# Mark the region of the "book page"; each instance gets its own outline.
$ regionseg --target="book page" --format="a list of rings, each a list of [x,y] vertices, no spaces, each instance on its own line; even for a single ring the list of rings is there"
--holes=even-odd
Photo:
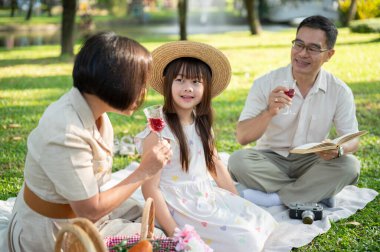
[[[355,133],[350,133],[343,135],[342,136],[337,138],[331,141],[334,143],[338,145],[340,145],[355,138],[359,136],[361,136],[367,133],[367,131],[359,131]]]
[[[342,136],[332,140],[330,142],[316,143],[310,143],[299,146],[291,150],[290,149],[290,153],[295,153],[302,154],[313,153],[326,150],[332,150],[338,148],[339,145],[344,143],[354,138],[365,134],[369,132],[365,131],[358,131],[360,132],[346,134]]]
[[[331,147],[335,147],[336,145],[336,144],[331,142],[328,142],[324,143],[310,143],[299,146],[293,149],[293,150],[300,149],[305,149],[303,150],[309,149],[313,149],[322,147],[326,147],[330,146]]]

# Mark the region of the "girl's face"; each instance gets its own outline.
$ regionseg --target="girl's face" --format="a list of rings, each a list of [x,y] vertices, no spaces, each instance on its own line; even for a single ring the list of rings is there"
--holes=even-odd
[[[177,110],[188,110],[192,111],[194,107],[200,103],[202,99],[204,90],[203,81],[202,79],[194,78],[188,78],[182,74],[182,70],[174,79],[171,88],[174,104]]]

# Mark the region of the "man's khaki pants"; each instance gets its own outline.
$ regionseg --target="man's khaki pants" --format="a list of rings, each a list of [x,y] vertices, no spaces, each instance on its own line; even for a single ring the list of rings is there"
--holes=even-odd
[[[332,197],[342,190],[346,185],[355,184],[358,180],[360,172],[360,162],[352,155],[345,155],[341,157],[327,161],[323,160],[317,154],[290,154],[287,158],[271,151],[255,150],[251,148],[240,150],[235,152],[230,156],[228,164],[228,169],[233,179],[248,188],[259,190],[265,192],[277,192],[285,205],[296,202],[318,202],[324,199]]]

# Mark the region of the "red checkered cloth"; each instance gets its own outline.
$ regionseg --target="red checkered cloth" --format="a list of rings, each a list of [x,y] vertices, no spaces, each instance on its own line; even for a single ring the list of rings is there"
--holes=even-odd
[[[132,247],[132,246],[140,241],[140,235],[136,235],[128,236],[118,235],[120,236],[108,236],[104,238],[104,241],[109,252],[116,252],[116,250],[111,249],[125,240],[127,242],[123,245],[128,248]],[[167,237],[161,237],[157,238],[154,238],[151,242],[153,246],[153,251],[156,252],[176,252],[178,251],[174,249],[178,243],[171,238]]]

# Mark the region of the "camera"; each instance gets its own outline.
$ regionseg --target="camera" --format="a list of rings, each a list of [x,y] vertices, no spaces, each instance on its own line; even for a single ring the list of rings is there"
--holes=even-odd
[[[314,220],[321,220],[323,215],[323,206],[318,203],[294,203],[289,205],[289,217],[293,219],[302,219],[303,223],[306,224],[312,224]]]

